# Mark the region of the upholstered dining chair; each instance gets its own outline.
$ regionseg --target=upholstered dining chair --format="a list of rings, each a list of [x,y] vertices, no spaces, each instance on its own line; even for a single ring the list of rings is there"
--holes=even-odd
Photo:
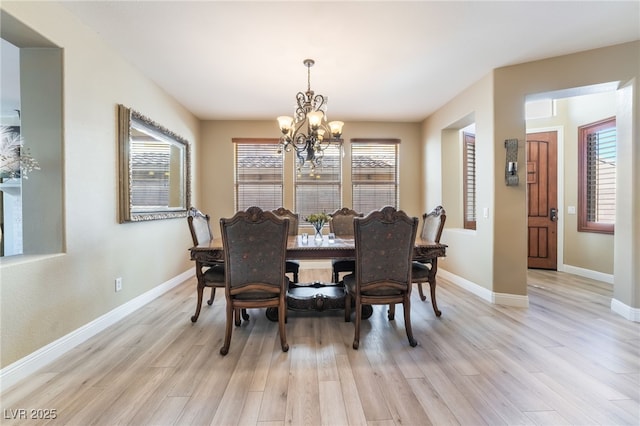
[[[438,309],[436,299],[436,284],[435,277],[431,277],[431,271],[433,267],[433,259],[416,259],[412,265],[412,281],[417,284],[421,301],[425,301],[426,298],[423,292],[422,283],[428,282],[430,286],[430,291],[431,301],[434,312],[437,317],[441,316],[441,311]],[[423,226],[421,232],[422,239],[439,243],[442,234],[446,219],[446,212],[442,206],[437,206],[431,212],[423,214]]]
[[[195,314],[191,317],[191,321],[195,323],[199,316],[202,304],[204,288],[211,287],[211,294],[207,303],[210,307],[215,299],[216,288],[224,288],[225,284],[225,271],[223,262],[215,262],[207,263],[196,261],[195,267],[197,283],[197,304]],[[187,214],[187,219],[194,247],[200,244],[207,244],[211,241],[213,237],[210,226],[210,216],[202,212],[194,207],[190,207]],[[246,320],[250,319],[245,310],[242,310],[242,317]]]
[[[397,210],[393,207],[387,206],[378,211],[374,211],[365,217],[354,219],[355,243],[355,272],[343,277],[346,292],[345,303],[345,321],[350,322],[351,304],[355,299],[355,332],[353,348],[357,350],[359,346],[362,304],[379,305],[390,305],[388,320],[394,320],[395,304],[403,303],[405,327],[410,346],[415,347],[417,343],[413,336],[410,317],[410,300],[412,285],[411,277],[412,259],[419,218],[407,216],[405,212]]]
[[[363,216],[363,214],[349,208],[343,207],[332,214],[329,224],[330,228],[330,232],[334,233],[338,237],[343,237],[352,238],[354,235],[354,229],[353,224],[354,218]],[[355,260],[351,259],[332,259],[333,282],[338,283],[340,280],[340,273],[350,273],[354,272],[355,264]]]
[[[229,349],[232,331],[232,322],[234,314],[238,309],[261,308],[277,308],[280,338],[282,351],[287,352],[289,348],[286,340],[285,323],[287,305],[286,296],[289,280],[285,273],[285,266],[289,221],[259,207],[250,207],[245,211],[238,212],[231,218],[221,218],[220,222],[225,262],[226,316],[226,328],[224,344],[220,350],[220,355],[226,355]]]
[[[223,288],[225,283],[224,270],[224,263],[203,263],[196,260],[197,296],[197,304],[195,313],[191,318],[191,322],[196,322],[200,313],[203,297],[204,287],[211,287],[211,295],[207,303],[211,307],[215,297],[216,288]],[[187,219],[194,246],[207,243],[213,239],[210,227],[210,216],[193,207],[188,210]]]
[[[284,217],[289,219],[289,236],[296,236],[298,233],[299,219],[299,215],[283,207],[271,211],[279,217]],[[287,260],[285,266],[286,264],[286,273],[291,273],[293,277],[293,283],[299,283],[299,273],[300,263],[295,260]]]

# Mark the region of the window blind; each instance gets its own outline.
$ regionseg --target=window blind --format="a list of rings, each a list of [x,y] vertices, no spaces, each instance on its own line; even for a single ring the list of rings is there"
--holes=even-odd
[[[615,183],[616,169],[616,127],[589,134],[587,142],[587,180],[586,197],[587,221],[611,224],[615,223],[615,212],[616,200],[615,195],[616,187]]]
[[[132,187],[130,188],[131,204],[136,206],[140,206],[140,210],[152,210],[161,207],[169,207],[169,198],[170,172],[169,167],[170,163],[171,149],[170,145],[163,141],[159,142],[149,141],[142,142],[140,141],[130,145],[131,153],[131,159]]]
[[[365,214],[388,205],[398,208],[398,154],[399,140],[387,140],[383,141],[367,140],[362,141],[352,140],[351,149],[352,188],[353,202],[353,209]]]
[[[301,223],[304,223],[304,219],[313,213],[331,213],[341,207],[341,156],[342,148],[341,144],[332,143],[324,152],[321,167],[316,168],[316,172],[312,177],[308,164],[300,172],[295,174],[295,206],[296,210],[300,216]]]
[[[475,135],[467,132],[463,132],[463,194],[464,216],[464,229],[476,229],[476,171],[475,148]]]
[[[278,153],[278,143],[245,143],[235,141],[235,195],[236,211],[244,210],[252,206],[257,206],[265,210],[272,210],[282,206],[283,202],[283,164],[284,152]]]
[[[617,134],[615,117],[579,127],[579,202],[578,231],[614,234],[616,204],[616,166]]]

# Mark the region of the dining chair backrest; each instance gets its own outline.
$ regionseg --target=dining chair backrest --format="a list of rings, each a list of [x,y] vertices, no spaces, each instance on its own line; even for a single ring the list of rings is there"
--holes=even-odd
[[[358,218],[354,219],[356,263],[356,281],[359,285],[361,293],[367,293],[369,287],[374,292],[386,292],[395,288],[399,291],[411,291],[411,268],[412,258],[418,224],[418,218],[409,216],[404,212],[388,205],[381,210],[372,212],[364,218]]]
[[[330,232],[334,233],[337,236],[354,236],[354,227],[353,222],[355,217],[363,217],[363,214],[351,209],[344,207],[344,208],[337,210],[331,215],[331,219],[329,223],[330,227]]]
[[[210,226],[210,216],[191,206],[188,211],[187,218],[192,239],[194,246],[207,243],[213,238]]]
[[[291,211],[283,207],[278,208],[272,211],[276,216],[290,219],[289,220],[289,230],[288,235],[292,236],[296,236],[298,234],[299,220],[299,214]]]
[[[443,230],[446,219],[446,212],[442,206],[438,206],[429,213],[423,214],[423,226],[421,234],[422,239],[439,243]]]
[[[250,207],[245,211],[237,212],[231,219],[222,218],[220,221],[225,260],[227,288],[239,288],[255,285],[275,287],[274,292],[286,291],[285,263],[289,223],[288,219],[281,218],[268,211],[264,211],[258,207]]]

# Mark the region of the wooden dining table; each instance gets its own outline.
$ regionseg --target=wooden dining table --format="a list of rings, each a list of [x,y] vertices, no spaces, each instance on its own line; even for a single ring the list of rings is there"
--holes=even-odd
[[[342,283],[330,283],[315,282],[311,283],[290,283],[287,296],[288,309],[297,310],[314,310],[318,311],[338,309],[344,309],[344,287]],[[305,242],[302,235],[289,236],[287,246],[286,260],[355,259],[355,240],[351,238],[336,237],[330,240],[326,234],[321,241],[314,239],[313,235],[309,235]],[[422,239],[418,236],[415,243],[413,259],[420,261],[431,260],[432,266],[429,275],[429,282],[435,285],[436,279],[438,258],[446,256],[447,245]],[[207,263],[224,261],[224,253],[222,240],[219,236],[209,242],[190,248],[191,260]],[[364,319],[371,315],[371,307],[363,308],[362,314]],[[267,318],[277,321],[277,313],[267,311]]]

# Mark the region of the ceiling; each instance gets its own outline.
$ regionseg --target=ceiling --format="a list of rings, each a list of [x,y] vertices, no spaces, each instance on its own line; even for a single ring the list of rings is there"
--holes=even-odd
[[[317,62],[311,70],[311,89],[329,97],[329,119],[375,121],[421,121],[465,88],[499,67],[640,39],[640,2],[585,1],[553,2],[529,1],[370,2],[366,1],[279,2],[265,1],[62,1],[63,5],[130,62],[200,119],[268,119],[292,113],[296,93],[307,89],[307,70],[302,61],[311,57]]]

